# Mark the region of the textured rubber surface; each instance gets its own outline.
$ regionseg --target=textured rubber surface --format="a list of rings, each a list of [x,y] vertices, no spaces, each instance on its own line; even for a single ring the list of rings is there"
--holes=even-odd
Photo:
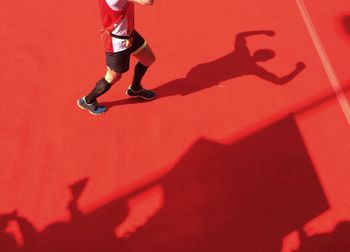
[[[115,231],[120,237],[132,231],[132,227],[145,225],[146,232],[132,236],[140,245],[153,230],[165,229],[156,234],[163,247],[159,251],[169,250],[166,225],[174,226],[173,219],[183,226],[186,214],[178,207],[196,199],[202,214],[191,212],[189,216],[200,216],[188,235],[199,234],[198,238],[208,237],[205,208],[216,207],[212,192],[224,194],[216,199],[221,203],[237,193],[238,202],[251,199],[254,205],[242,202],[247,211],[231,209],[238,212],[241,220],[237,225],[249,226],[249,220],[272,218],[251,227],[260,238],[248,246],[246,234],[237,238],[242,245],[226,244],[217,237],[213,237],[213,243],[205,244],[209,251],[235,247],[239,251],[254,251],[262,246],[268,251],[275,251],[283,238],[304,224],[320,232],[331,229],[338,221],[349,218],[350,200],[350,128],[295,0],[226,0],[219,3],[213,0],[191,1],[157,1],[153,7],[137,7],[137,28],[149,43],[157,57],[157,61],[149,70],[144,80],[145,88],[155,90],[158,99],[147,103],[125,97],[125,90],[131,81],[131,71],[98,101],[109,108],[104,117],[93,117],[88,113],[83,113],[76,107],[75,100],[88,92],[105,71],[104,56],[100,46],[98,6],[95,1],[65,1],[58,4],[54,0],[17,3],[5,0],[0,9],[0,57],[2,93],[0,111],[1,150],[0,155],[0,211],[4,213],[16,209],[40,229],[60,219],[67,219],[66,206],[71,197],[67,185],[86,177],[91,178],[79,201],[82,212],[90,211],[133,191],[129,205],[131,210]],[[349,98],[350,72],[350,42],[349,25],[344,18],[350,15],[350,4],[344,0],[304,0],[305,4],[317,33],[346,97]],[[251,55],[259,49],[270,49],[261,53],[266,56],[276,53],[273,59],[255,64]],[[277,193],[279,207],[258,208],[270,202],[266,194]],[[285,133],[293,135],[285,138],[279,155],[265,154],[267,150],[278,151],[276,144]],[[197,174],[202,158],[210,164],[209,174]],[[270,228],[269,221],[281,223],[273,232],[264,237],[258,235]],[[183,202],[180,194],[171,194],[177,183],[186,188]],[[246,36],[244,32],[274,30],[274,37],[263,34]],[[283,170],[270,174],[265,182],[259,182],[257,174],[269,174],[279,168]],[[306,66],[294,76],[290,75],[299,61]],[[217,234],[226,230],[233,235],[244,229],[223,227]],[[287,216],[281,215],[283,208],[298,204]],[[185,229],[177,226],[172,234],[178,238]],[[139,188],[160,179],[153,189]],[[167,179],[166,174],[180,166],[179,172]],[[285,238],[285,249],[298,242]],[[259,246],[259,240],[273,239],[273,243]],[[273,219],[269,214],[274,208],[279,219]],[[232,178],[234,189],[228,181],[218,183],[218,180]],[[286,177],[289,172],[295,185],[290,185]],[[229,214],[225,212],[207,210],[212,214]],[[218,218],[211,224],[216,225],[225,220]],[[253,159],[261,160],[261,164],[253,163]],[[252,179],[245,173],[251,169]],[[254,192],[262,192],[256,199]],[[291,197],[289,204],[283,197]],[[177,162],[187,156],[186,162]],[[129,249],[139,250],[142,245]],[[267,158],[259,156],[260,150]],[[153,215],[153,221],[145,221]],[[242,179],[236,178],[244,172]]]

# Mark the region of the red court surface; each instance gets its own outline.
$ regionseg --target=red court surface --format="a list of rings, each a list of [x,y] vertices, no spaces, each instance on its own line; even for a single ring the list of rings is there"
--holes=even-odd
[[[350,2],[345,0],[290,0],[158,1],[151,7],[137,7],[137,28],[149,42],[158,58],[144,79],[144,86],[155,90],[159,97],[151,103],[128,99],[124,94],[132,78],[132,70],[99,101],[110,109],[105,115],[95,117],[77,107],[76,100],[87,93],[105,72],[104,57],[99,38],[100,22],[97,1],[45,1],[23,2],[4,0],[0,9],[0,76],[2,104],[0,108],[1,149],[0,154],[0,213],[5,214],[17,209],[19,217],[11,219],[7,228],[0,227],[0,238],[13,233],[17,241],[30,251],[169,251],[200,252],[222,251],[253,252],[322,251],[322,243],[312,242],[312,237],[325,236],[341,222],[349,231],[350,209],[350,90],[350,21]],[[274,58],[264,62],[254,63],[250,55],[262,48],[275,52]],[[72,192],[79,200],[80,216],[70,221],[67,205],[72,198]],[[19,231],[20,222],[32,223],[40,240]],[[70,186],[86,177],[89,183]],[[334,237],[339,245],[349,239]],[[35,240],[39,250],[27,245]],[[265,30],[274,31],[274,36],[264,35]],[[299,238],[303,229],[309,238]],[[306,67],[295,71],[298,62]],[[3,214],[0,222],[6,222]]]

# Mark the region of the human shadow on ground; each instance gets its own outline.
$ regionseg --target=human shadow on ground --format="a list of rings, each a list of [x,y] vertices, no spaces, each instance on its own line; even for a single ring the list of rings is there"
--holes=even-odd
[[[69,187],[71,192],[72,197],[67,208],[70,213],[70,221],[65,221],[52,223],[45,227],[43,231],[38,231],[32,223],[27,218],[17,215],[11,219],[17,221],[24,243],[23,247],[15,246],[11,252],[19,251],[24,252],[36,252],[40,251],[61,252],[79,252],[118,251],[118,240],[115,234],[115,227],[119,225],[126,217],[129,211],[127,202],[122,199],[112,201],[89,213],[83,214],[78,206],[78,200],[89,179],[84,179],[75,183]]]
[[[301,62],[298,62],[294,70],[284,76],[280,77],[261,66],[257,62],[264,62],[271,59],[275,56],[275,51],[268,49],[260,49],[253,53],[250,52],[247,43],[247,37],[255,35],[259,35],[274,36],[276,32],[267,30],[263,30],[259,31],[250,31],[237,34],[234,44],[235,50],[227,55],[207,63],[200,64],[192,68],[187,74],[185,78],[181,78],[170,81],[159,86],[154,89],[159,98],[163,98],[178,95],[184,96],[195,93],[219,84],[225,81],[246,75],[254,75],[274,84],[281,85],[285,84],[294,78],[305,68],[305,64]],[[101,103],[109,108],[120,105],[139,103],[140,100],[129,99],[119,100],[120,101],[107,102]]]
[[[17,212],[13,211],[12,213],[4,214],[0,215],[0,251],[3,252],[11,252],[16,251],[20,248],[19,247],[16,240],[14,235],[11,233],[6,231],[7,228],[9,223],[10,222],[15,220],[17,216]]]
[[[164,206],[150,221],[132,235],[125,244],[125,251],[137,252],[141,250],[145,252],[157,251],[178,252],[213,252],[217,251],[272,252],[280,252],[282,239],[288,234],[327,209],[328,205],[316,173],[292,115],[246,138],[228,145],[224,145],[205,139],[197,141],[161,182],[164,190]]]
[[[346,252],[350,251],[350,222],[345,221],[338,224],[332,232],[328,233],[319,234],[312,236],[307,236],[303,231],[299,231],[300,238],[301,244],[299,249],[294,251],[295,252]]]
[[[112,200],[88,213],[82,213],[77,206],[78,199],[86,184],[86,180],[79,181],[70,187],[72,198],[68,206],[71,216],[71,221],[52,223],[39,233],[27,218],[16,217],[21,229],[25,244],[21,251],[30,252],[42,251],[95,252],[100,251],[151,252],[214,252],[218,251],[271,252],[280,252],[282,239],[289,233],[326,210],[328,205],[314,168],[294,119],[290,116],[245,138],[227,145],[222,144],[206,139],[200,139],[192,146],[167,175],[140,188],[123,197]],[[128,237],[122,238],[116,237],[114,231],[127,217],[129,212],[127,201],[134,195],[138,195],[156,183],[163,188],[163,206],[147,222]]]

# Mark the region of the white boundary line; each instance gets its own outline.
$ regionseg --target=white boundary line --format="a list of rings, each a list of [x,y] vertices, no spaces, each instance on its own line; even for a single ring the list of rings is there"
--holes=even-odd
[[[306,8],[305,4],[303,0],[296,0],[297,4],[302,16],[308,31],[311,37],[318,54],[321,60],[322,64],[329,79],[332,87],[336,95],[340,105],[342,109],[346,119],[350,127],[350,105],[346,97],[343,89],[336,75],[329,58],[326,52],[318,34],[313,23],[309,13]]]

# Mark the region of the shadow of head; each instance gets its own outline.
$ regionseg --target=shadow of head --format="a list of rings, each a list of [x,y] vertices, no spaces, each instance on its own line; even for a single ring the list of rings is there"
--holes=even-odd
[[[257,50],[252,56],[254,61],[257,62],[264,62],[269,60],[273,58],[274,58],[275,54],[276,53],[272,50],[268,49],[260,49],[262,50]]]
[[[0,232],[6,232],[6,230],[8,226],[9,222],[15,220],[17,216],[17,212],[16,210],[11,213],[5,214],[0,215]]]
[[[342,20],[345,31],[349,36],[350,34],[350,15],[343,17],[343,20]]]

